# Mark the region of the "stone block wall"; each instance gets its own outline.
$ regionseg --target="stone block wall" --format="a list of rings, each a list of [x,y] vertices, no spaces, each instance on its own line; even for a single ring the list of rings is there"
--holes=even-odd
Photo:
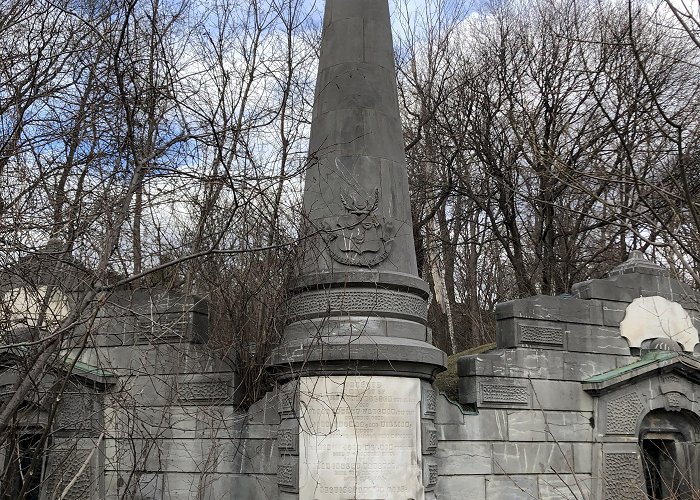
[[[574,286],[573,296],[558,297],[538,296],[502,303],[497,308],[497,349],[458,360],[459,398],[452,402],[426,380],[420,381],[420,451],[425,499],[644,499],[646,490],[639,442],[646,434],[664,436],[674,432],[685,435],[677,448],[687,455],[688,465],[700,470],[700,346],[677,346],[672,335],[655,345],[652,341],[666,330],[654,325],[643,325],[639,331],[621,331],[621,323],[635,310],[629,306],[641,297],[658,297],[682,306],[681,311],[691,322],[682,339],[695,338],[700,313],[692,292],[655,267],[638,259],[632,266],[622,266],[607,280],[595,280]],[[146,303],[138,297],[117,297],[113,308],[99,318],[106,332],[80,353],[82,383],[71,381],[57,408],[41,499],[57,498],[74,478],[66,498],[115,500],[121,498],[158,499],[299,499],[299,402],[289,398],[291,383],[280,385],[243,413],[237,406],[235,365],[212,356],[201,342],[206,338],[206,308],[200,301],[166,295]],[[7,369],[0,378],[0,386],[7,387],[16,373]],[[663,314],[678,316],[678,308],[659,315],[659,325],[671,324]],[[159,321],[134,320],[135,316],[157,313]],[[700,471],[688,477],[700,486]]]
[[[92,345],[74,354],[88,366],[98,366],[114,375],[119,381],[104,394],[103,425],[96,427],[103,431],[100,456],[102,491],[95,498],[117,499],[122,498],[155,499],[165,495],[172,499],[217,499],[229,496],[233,484],[241,482],[251,488],[256,484],[253,480],[255,474],[275,472],[270,458],[274,435],[269,427],[249,423],[248,415],[237,412],[235,360],[224,360],[212,355],[206,346],[208,323],[206,301],[165,291],[125,291],[115,294],[101,311]]]
[[[436,454],[440,473],[437,489],[438,498],[462,498],[459,493],[468,490],[472,499],[564,498],[590,498],[592,471],[593,399],[581,390],[580,380],[594,369],[596,356],[549,349],[522,348],[518,349],[502,349],[460,360],[458,367],[460,378],[460,404],[450,401],[443,395],[439,395],[435,422],[439,440]],[[607,356],[607,366],[616,367],[616,356]]]
[[[629,260],[611,272],[610,279],[589,281],[573,286],[572,295],[558,297],[536,296],[497,305],[497,349],[458,360],[459,402],[451,402],[443,395],[439,395],[435,423],[439,441],[436,453],[440,474],[436,490],[438,498],[463,498],[466,490],[473,499],[569,498],[584,499],[646,498],[640,443],[650,417],[660,435],[675,427],[664,420],[670,411],[700,429],[700,370],[698,334],[698,300],[690,288],[670,278],[668,272],[634,253]],[[633,317],[650,304],[656,307],[644,322]],[[697,446],[698,432],[688,430],[684,446]],[[653,301],[639,301],[640,297],[654,297]],[[627,317],[627,329],[620,327]]]

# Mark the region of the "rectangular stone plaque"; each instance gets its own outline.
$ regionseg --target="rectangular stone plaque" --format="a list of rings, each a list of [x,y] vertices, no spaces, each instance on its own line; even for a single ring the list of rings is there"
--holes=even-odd
[[[420,383],[418,379],[399,377],[369,376],[335,376],[331,377],[304,377],[300,379],[299,497],[305,499],[344,500],[389,500],[424,499],[422,476],[420,432]]]

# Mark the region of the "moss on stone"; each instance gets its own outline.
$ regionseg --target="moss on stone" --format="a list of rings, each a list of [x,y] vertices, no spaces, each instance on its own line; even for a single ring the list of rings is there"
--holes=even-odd
[[[457,373],[457,360],[463,356],[480,354],[496,348],[496,343],[490,343],[462,351],[454,354],[448,357],[447,370],[436,376],[435,383],[436,387],[447,395],[447,397],[455,401],[458,401],[458,383],[459,377]]]

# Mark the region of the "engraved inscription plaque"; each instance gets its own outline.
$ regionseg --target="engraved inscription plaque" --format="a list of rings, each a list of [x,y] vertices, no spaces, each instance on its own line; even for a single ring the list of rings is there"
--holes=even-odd
[[[342,499],[389,500],[423,499],[420,429],[420,383],[418,379],[399,377],[367,376],[327,377],[303,377],[300,381],[300,442],[299,497],[306,499],[338,500]]]

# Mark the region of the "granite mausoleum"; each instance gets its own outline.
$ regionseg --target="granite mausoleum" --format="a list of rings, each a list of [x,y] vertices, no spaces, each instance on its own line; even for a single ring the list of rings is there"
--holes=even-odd
[[[568,297],[536,296],[500,304],[497,309],[497,349],[458,360],[459,401],[453,401],[425,379],[384,374],[354,375],[370,362],[352,364],[349,374],[304,376],[299,382],[282,382],[246,412],[237,411],[235,363],[215,358],[207,353],[207,310],[205,301],[168,292],[152,293],[124,291],[113,294],[98,316],[93,346],[68,355],[65,362],[46,373],[23,408],[14,445],[20,451],[36,446],[43,431],[50,427],[51,442],[47,444],[35,498],[220,498],[252,499],[285,498],[332,498],[336,487],[341,498],[403,498],[388,491],[378,497],[369,477],[389,459],[406,472],[418,460],[427,465],[423,482],[415,481],[425,498],[463,499],[574,498],[606,499],[696,498],[700,482],[700,360],[697,328],[700,320],[696,293],[668,276],[668,272],[635,253],[606,279],[579,283]],[[1,351],[0,398],[7,398],[21,371],[22,347]],[[328,486],[332,493],[309,492],[307,475],[328,474],[335,482],[352,468],[363,496],[348,496],[345,483]],[[32,301],[16,287],[4,292],[23,307],[22,322],[32,318]],[[78,289],[64,290],[52,300],[69,308],[79,296]],[[352,434],[354,460],[346,465],[348,433]],[[0,457],[5,468],[13,453],[6,444]],[[3,485],[4,498],[12,498],[10,487],[22,487],[19,478],[15,485]],[[397,426],[381,435],[374,426]],[[45,275],[46,289],[58,285]],[[358,425],[351,427],[347,420],[354,415]],[[411,450],[420,447],[420,459]]]
[[[446,368],[446,354],[432,345],[427,320],[429,286],[418,276],[394,70],[390,20],[387,0],[326,0],[322,45],[314,107],[304,198],[306,246],[287,300],[282,340],[268,362],[275,387],[244,412],[239,406],[237,360],[215,357],[207,347],[209,329],[207,300],[166,290],[120,290],[88,298],[101,302],[96,314],[73,330],[56,350],[64,355],[40,373],[28,372],[27,352],[46,335],[38,325],[56,326],[90,296],[80,275],[89,271],[50,249],[26,263],[30,270],[1,280],[0,296],[7,320],[0,334],[0,401],[10,401],[18,386],[30,380],[32,387],[13,426],[13,438],[0,446],[1,498],[62,499],[361,499],[365,500],[482,499],[700,499],[700,302],[697,293],[636,251],[605,278],[576,284],[568,296],[536,296],[503,303],[496,308],[497,348],[483,354],[463,357],[458,362],[458,393],[451,399],[435,383],[435,376]]]

